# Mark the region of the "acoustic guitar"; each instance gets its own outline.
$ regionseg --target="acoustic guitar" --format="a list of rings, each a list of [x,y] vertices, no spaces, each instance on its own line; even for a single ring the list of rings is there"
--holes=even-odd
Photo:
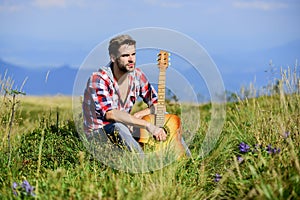
[[[167,135],[167,139],[164,141],[159,141],[155,140],[154,136],[145,129],[140,129],[140,133],[138,141],[143,147],[145,144],[154,145],[156,150],[162,150],[166,148],[174,148],[175,153],[183,154],[185,151],[183,145],[181,141],[182,135],[181,122],[180,118],[176,115],[172,114],[165,114],[165,92],[166,74],[166,70],[169,65],[169,53],[161,50],[159,54],[158,55],[158,60],[157,58],[159,71],[158,90],[158,95],[157,110],[156,115],[152,114],[144,116],[143,119],[164,129]]]

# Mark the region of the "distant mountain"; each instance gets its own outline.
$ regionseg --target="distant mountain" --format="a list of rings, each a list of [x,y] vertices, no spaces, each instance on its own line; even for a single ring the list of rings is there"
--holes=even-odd
[[[0,74],[2,80],[6,75],[6,78],[11,77],[14,81],[13,88],[21,89],[20,88],[25,80],[26,81],[24,85],[23,90],[27,95],[58,95],[56,94],[70,95],[72,94],[74,81],[76,76],[77,70],[72,68],[69,66],[64,66],[56,68],[46,67],[37,69],[18,66],[0,60]]]
[[[294,67],[297,60],[299,61],[300,57],[300,39],[283,45],[269,49],[259,49],[255,51],[247,52],[227,52],[221,55],[211,55],[219,70],[223,79],[226,90],[232,92],[238,92],[242,86],[249,86],[250,82],[255,82],[255,87],[260,88],[267,85],[269,80],[272,75],[268,70],[270,70],[270,60],[272,60],[273,67],[277,69],[276,76],[280,76],[280,67]],[[59,94],[68,95],[72,95],[75,78],[78,70],[67,65],[55,68],[48,67],[35,69],[19,66],[5,62],[0,59],[0,70],[1,80],[6,72],[6,77],[10,77],[15,81],[14,86],[20,88],[24,80],[26,80],[23,90],[27,95],[54,95]],[[90,72],[88,71],[86,72],[82,72],[87,78]],[[81,80],[80,84],[85,84],[87,80]],[[298,63],[298,69],[300,73],[300,68]]]

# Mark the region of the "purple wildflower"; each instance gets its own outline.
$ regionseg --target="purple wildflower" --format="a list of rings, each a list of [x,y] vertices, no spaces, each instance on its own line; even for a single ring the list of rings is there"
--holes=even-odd
[[[281,149],[279,148],[273,148],[272,151],[272,153],[277,154],[275,153],[280,153]]]
[[[222,176],[220,174],[216,173],[215,176],[214,180],[215,182],[219,182],[221,180]]]
[[[245,153],[249,152],[250,148],[246,143],[243,142],[239,144],[239,149],[241,153]]]
[[[25,189],[25,190],[28,195],[35,196],[34,192],[33,194],[34,188],[34,187],[30,185],[28,181],[26,180],[25,179],[22,183],[21,187],[24,189]]]
[[[16,196],[18,196],[19,192],[23,195],[28,195],[35,196],[34,191],[35,188],[32,186],[30,184],[27,180],[24,180],[23,182],[19,184],[15,182],[14,182],[12,186],[13,194]]]
[[[270,154],[271,154],[273,150],[271,145],[270,144],[266,147],[266,151]]]
[[[15,181],[12,186],[13,192],[14,195],[17,196],[18,196],[17,189],[18,185]]]
[[[286,133],[282,133],[284,134],[282,135],[284,139],[286,139],[290,136],[290,132],[284,132]]]
[[[16,196],[18,196],[18,194],[16,190],[13,190],[13,194]]]
[[[30,189],[31,186],[27,180],[24,180],[22,183],[21,187],[24,189],[26,189],[24,190],[28,193]]]
[[[280,153],[281,149],[279,148],[274,147],[276,148],[271,148],[273,147],[269,144],[266,148],[266,150],[269,154],[273,154]]]
[[[244,160],[244,158],[243,157],[238,155],[237,158],[238,163],[242,163]]]
[[[12,186],[13,189],[17,189],[18,185],[15,181]]]

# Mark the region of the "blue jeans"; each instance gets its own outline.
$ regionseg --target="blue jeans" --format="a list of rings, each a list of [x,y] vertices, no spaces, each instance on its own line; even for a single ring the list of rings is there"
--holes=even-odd
[[[103,126],[104,130],[107,136],[112,143],[116,145],[122,149],[124,149],[124,148],[132,152],[134,152],[142,154],[144,153],[140,145],[134,138],[132,134],[127,126],[121,123],[116,122]]]

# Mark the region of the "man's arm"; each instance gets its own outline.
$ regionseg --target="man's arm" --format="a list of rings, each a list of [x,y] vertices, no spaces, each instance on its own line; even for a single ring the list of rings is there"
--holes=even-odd
[[[109,111],[107,111],[105,115],[106,120],[119,122],[123,123],[127,125],[136,126],[140,128],[146,128],[148,122],[144,120],[137,118],[131,115],[126,112],[115,109]]]
[[[156,114],[157,112],[157,103],[154,104],[153,104],[148,108],[146,108],[142,110],[135,113],[134,114],[135,117],[140,119],[147,115],[152,114]],[[166,109],[164,107],[164,113]]]
[[[155,109],[153,104],[150,108],[146,108],[133,114],[134,116],[135,117],[141,119],[145,116],[151,114],[155,114]]]
[[[110,121],[114,121],[123,123],[127,125],[135,126],[146,129],[149,132],[156,137],[157,140],[162,140],[162,141],[166,140],[166,135],[165,131],[161,128],[156,126],[145,120],[137,118],[137,117],[131,115],[126,112],[115,109],[106,111],[105,118]]]

